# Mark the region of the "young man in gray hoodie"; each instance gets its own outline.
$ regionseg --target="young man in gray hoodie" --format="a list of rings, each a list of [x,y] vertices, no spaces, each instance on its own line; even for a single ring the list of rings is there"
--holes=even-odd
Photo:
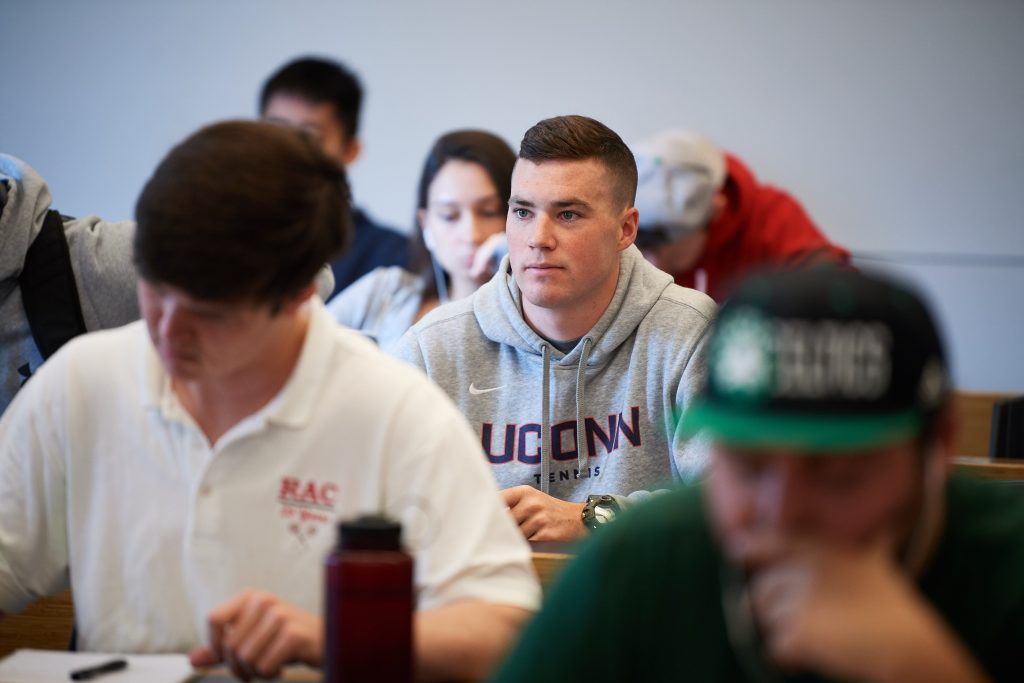
[[[509,253],[496,275],[470,298],[436,309],[408,332],[395,353],[421,368],[454,399],[477,432],[506,502],[524,535],[530,540],[569,540],[613,518],[618,510],[672,480],[692,477],[704,466],[706,448],[700,439],[688,439],[679,431],[677,418],[704,377],[705,339],[716,306],[706,295],[674,285],[671,277],[648,264],[633,245],[639,220],[634,201],[638,174],[633,156],[617,134],[596,120],[580,116],[562,116],[541,121],[525,133],[513,175],[507,227]]]

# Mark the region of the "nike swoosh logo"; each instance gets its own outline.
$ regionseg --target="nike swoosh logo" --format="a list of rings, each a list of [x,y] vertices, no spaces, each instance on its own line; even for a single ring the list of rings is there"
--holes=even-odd
[[[478,395],[496,391],[505,387],[505,385],[494,387],[481,389],[476,387],[472,382],[469,388],[470,394],[474,395]]]

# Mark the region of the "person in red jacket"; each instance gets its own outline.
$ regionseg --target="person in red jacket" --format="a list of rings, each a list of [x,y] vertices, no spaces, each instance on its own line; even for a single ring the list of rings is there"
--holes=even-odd
[[[705,137],[692,131],[667,130],[633,146],[640,176],[635,204],[640,214],[637,246],[656,267],[673,275],[677,284],[701,290],[719,302],[726,300],[733,284],[752,271],[770,267],[795,268],[826,264],[849,268],[849,252],[831,243],[792,196],[780,189],[759,182],[747,166],[731,154],[725,153]]]

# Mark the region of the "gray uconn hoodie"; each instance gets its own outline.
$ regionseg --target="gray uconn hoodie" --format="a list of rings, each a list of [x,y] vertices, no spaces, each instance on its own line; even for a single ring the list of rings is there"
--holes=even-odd
[[[406,333],[394,353],[421,368],[451,396],[480,436],[483,449],[501,488],[528,484],[561,499],[582,503],[590,493],[643,498],[651,488],[698,475],[706,460],[707,445],[702,439],[684,439],[677,428],[678,417],[702,382],[705,371],[706,336],[716,305],[704,294],[675,285],[671,276],[650,265],[633,245],[621,253],[617,288],[605,313],[571,351],[564,355],[539,335],[523,319],[520,292],[511,274],[507,255],[496,275],[470,298],[437,308]]]
[[[25,314],[18,282],[28,249],[40,231],[52,200],[47,184],[31,167],[15,157],[0,153],[0,259],[0,414],[4,411],[21,385],[41,364],[43,359],[33,339]],[[87,330],[115,327],[139,319],[136,291],[136,277],[132,259],[133,222],[108,223],[94,216],[81,219],[64,218],[63,225],[83,317]]]

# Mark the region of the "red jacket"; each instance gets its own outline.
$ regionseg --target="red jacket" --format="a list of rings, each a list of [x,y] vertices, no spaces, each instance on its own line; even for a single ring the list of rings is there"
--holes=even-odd
[[[676,283],[691,288],[700,283],[702,270],[706,293],[720,303],[727,297],[733,285],[746,274],[764,267],[798,267],[826,263],[849,267],[849,252],[831,243],[814,224],[799,203],[787,193],[771,186],[759,184],[750,170],[736,158],[727,154],[727,175],[724,187],[727,203],[708,226],[708,240],[698,263],[688,272],[674,273]]]

